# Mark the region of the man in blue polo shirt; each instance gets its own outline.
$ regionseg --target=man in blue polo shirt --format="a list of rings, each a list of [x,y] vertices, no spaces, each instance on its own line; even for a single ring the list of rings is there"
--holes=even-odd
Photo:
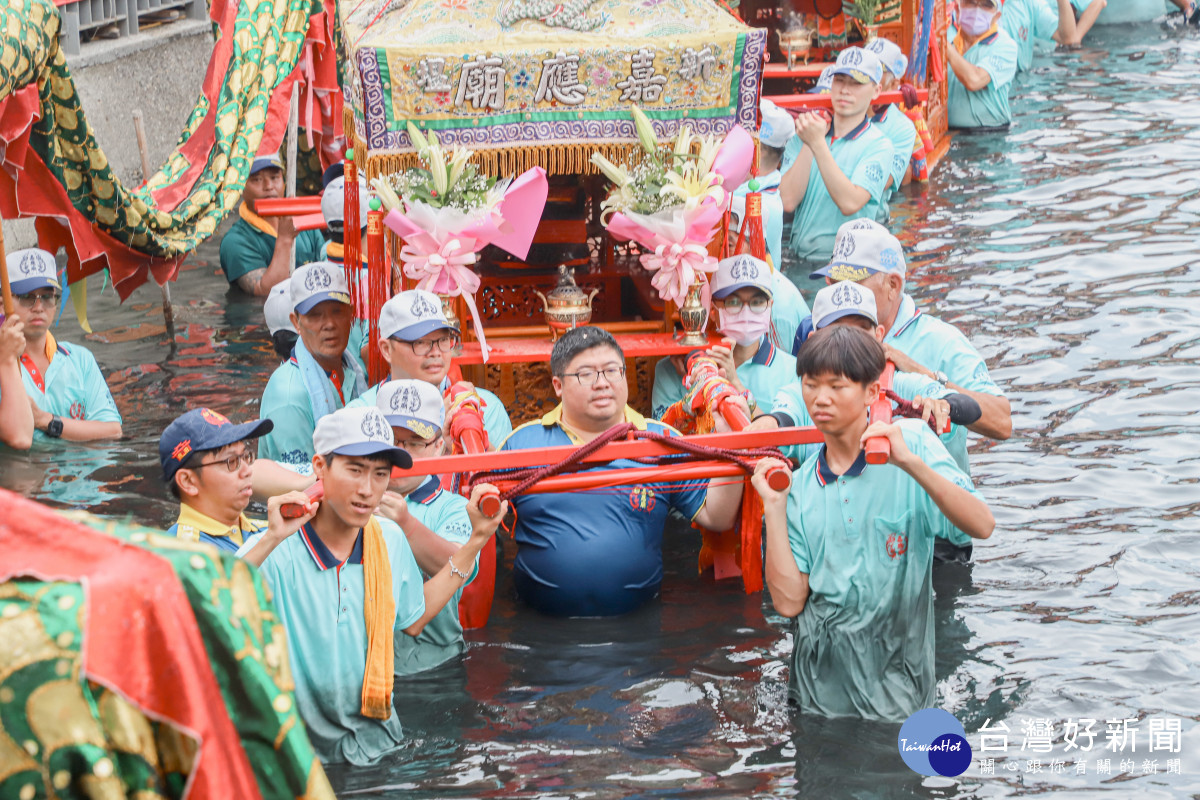
[[[884,348],[868,334],[851,326],[833,326],[812,335],[797,359],[808,412],[825,438],[825,445],[793,474],[790,490],[774,491],[766,483],[766,471],[783,463],[764,458],[751,481],[763,499],[766,534],[765,574],[775,611],[793,620],[788,697],[802,712],[831,716],[853,716],[895,722],[934,704],[936,696],[932,569],[935,536],[957,531],[974,538],[989,538],[996,524],[987,505],[929,428],[918,420],[869,423],[867,413],[878,392],[885,361]],[[863,444],[875,437],[886,438],[891,450],[887,465],[867,465]]]
[[[915,125],[895,103],[873,108],[872,124],[879,128],[893,145],[893,155],[888,184],[888,195],[894,194],[910,177],[910,163],[917,136]],[[883,67],[881,91],[887,92],[898,88],[908,66],[907,58],[896,44],[888,39],[877,38],[866,46],[869,51],[876,54]]]
[[[345,275],[341,268],[328,262],[317,262],[297,269],[290,279],[292,306],[291,321],[299,334],[290,358],[274,371],[265,388],[259,413],[274,422],[274,428],[259,440],[259,456],[295,466],[307,465],[312,459],[312,435],[318,421],[324,416],[343,407],[366,391],[366,374],[360,362],[346,351],[354,314]]]
[[[505,502],[498,517],[488,518],[478,511],[478,495],[494,487],[477,486],[470,505],[475,525],[467,543],[456,549],[433,576],[425,581],[403,532],[392,521],[374,516],[391,479],[393,467],[408,469],[412,462],[406,450],[395,447],[391,427],[376,407],[339,410],[321,418],[313,435],[313,472],[324,484],[324,496],[312,517],[296,534],[280,538],[271,531],[250,539],[239,552],[249,562],[259,564],[286,630],[298,709],[321,761],[369,765],[401,745],[404,733],[393,707],[394,665],[396,636],[417,636],[464,584],[481,547],[488,543],[508,507]]]
[[[437,476],[415,475],[393,480],[380,505],[380,514],[398,524],[408,540],[423,574],[434,575],[452,554],[469,540],[473,527],[466,499],[457,493],[445,490]],[[406,450],[415,461],[444,455],[444,436],[445,408],[441,393],[429,382],[405,379],[388,381],[379,387],[376,405],[391,426],[397,446]],[[476,570],[462,567],[472,575],[417,637],[402,637],[396,641],[395,674],[412,675],[434,668],[463,653],[465,649],[458,607],[463,588],[474,579]]]
[[[733,526],[740,505],[741,483],[720,479],[708,482],[659,483],[558,494],[527,494],[516,498],[514,583],[519,596],[534,609],[556,616],[609,616],[631,612],[657,595],[662,579],[662,535],[671,508],[708,530],[726,530]],[[645,419],[627,405],[628,393],[623,352],[610,333],[597,327],[585,326],[568,331],[555,344],[551,356],[552,386],[562,402],[551,413],[517,428],[500,449],[513,450],[587,444],[616,424],[627,422],[639,429],[671,434],[671,428]],[[590,471],[636,466],[636,462],[619,459]],[[717,430],[729,430],[718,414]]]
[[[379,330],[381,355],[389,363],[391,380],[410,379],[427,381],[443,393],[452,386],[449,374],[452,364],[454,348],[460,343],[459,331],[445,318],[438,296],[428,291],[414,289],[399,293],[388,300],[381,309]],[[483,423],[492,449],[496,449],[512,431],[511,423],[502,401],[493,392],[476,387],[476,391],[483,401]],[[371,387],[354,405],[371,405],[376,403],[376,387]]]
[[[886,229],[874,222],[859,220],[846,226],[840,231],[831,263],[810,275],[831,281],[852,280],[871,290],[875,297],[879,322],[884,328],[884,343],[888,358],[898,370],[932,378],[955,392],[967,395],[979,405],[982,415],[970,425],[955,428],[944,443],[961,470],[969,474],[966,429],[996,440],[1008,439],[1012,433],[1011,405],[1004,394],[991,378],[986,362],[965,336],[955,327],[917,309],[911,296],[905,293],[906,265],[901,244]],[[939,549],[939,556],[949,560],[969,559],[970,541],[961,535],[952,541],[959,549]]]
[[[848,220],[876,217],[884,200],[884,192],[891,169],[893,148],[886,136],[871,124],[867,114],[879,91],[882,68],[876,56],[863,48],[851,47],[841,52],[833,69],[832,103],[833,113],[832,124],[819,112],[800,112],[795,121],[796,132],[804,146],[795,162],[782,178],[780,192],[785,212],[794,212],[790,244],[796,258],[810,259],[828,252],[838,227]]]
[[[733,386],[739,391],[748,392],[752,401],[751,410],[757,405],[767,408],[780,389],[795,380],[795,360],[792,355],[775,346],[770,335],[773,313],[773,271],[767,263],[748,254],[740,254],[721,261],[711,280],[713,302],[719,316],[718,331],[734,343],[732,348],[719,346],[709,348],[707,353],[716,360]],[[687,356],[674,356],[661,359],[656,365],[652,399],[653,417],[661,420],[669,406],[683,399],[688,394],[683,385]]]
[[[19,359],[23,386],[32,415],[34,428],[33,441],[61,438],[70,441],[87,441],[122,437],[122,419],[93,354],[82,345],[58,342],[49,329],[54,320],[62,294],[53,255],[41,249],[30,248],[7,254],[6,266],[14,299],[14,315],[20,319],[25,340],[24,351]]]
[[[959,29],[948,25],[946,50],[950,73],[948,77],[948,118],[951,129],[997,130],[1006,129],[1011,123],[1009,92],[1017,70],[1018,46],[1011,36],[999,27],[1001,0],[960,0]]]

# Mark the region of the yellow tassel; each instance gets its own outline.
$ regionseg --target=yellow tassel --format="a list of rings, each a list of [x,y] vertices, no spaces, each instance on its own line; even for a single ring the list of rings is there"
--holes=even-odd
[[[89,334],[93,332],[87,317],[87,290],[86,277],[69,285],[72,303],[80,325],[83,331]]]
[[[512,176],[537,166],[544,168],[548,175],[593,175],[601,173],[590,161],[592,153],[599,153],[615,163],[633,166],[642,160],[644,152],[638,143],[574,143],[570,144],[533,146],[525,145],[507,148],[489,148],[475,151],[473,159],[483,174],[499,176]],[[420,160],[416,152],[368,152],[349,128],[346,137],[355,149],[356,154],[365,154],[365,163],[360,155],[359,165],[365,165],[368,180],[385,175],[391,175],[420,165]]]

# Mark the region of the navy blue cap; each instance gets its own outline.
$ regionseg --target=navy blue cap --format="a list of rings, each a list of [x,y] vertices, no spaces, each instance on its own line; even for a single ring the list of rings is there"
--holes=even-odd
[[[333,180],[344,176],[345,166],[344,161],[340,161],[325,169],[322,176],[322,186],[324,190]]]
[[[184,461],[195,451],[215,450],[240,441],[258,438],[271,432],[274,423],[268,419],[260,419],[240,424],[234,424],[225,416],[208,408],[200,408],[187,412],[168,425],[160,437],[159,446],[160,461],[164,483],[170,484]]]
[[[252,163],[249,172],[251,176],[264,169],[269,168],[274,168],[283,169],[283,163],[278,153],[256,157]]]

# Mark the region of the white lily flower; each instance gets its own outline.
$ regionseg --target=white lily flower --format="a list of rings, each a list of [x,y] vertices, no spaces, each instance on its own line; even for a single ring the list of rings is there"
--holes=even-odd
[[[674,152],[675,156],[680,157],[688,155],[691,148],[692,138],[689,124],[684,124],[681,128],[675,143]]]
[[[658,140],[651,123],[648,117],[637,106],[633,106],[631,111],[639,141],[646,152],[651,154],[655,153],[658,147]]]
[[[383,204],[389,210],[403,211],[401,200],[391,185],[381,177],[377,177],[370,183]]]
[[[410,139],[418,153],[423,156],[429,150],[429,143],[414,123],[410,121],[407,124],[407,132]]]
[[[452,188],[461,176],[473,153],[460,146],[456,146],[450,161],[450,168],[448,180],[448,187]]]
[[[594,165],[619,188],[625,186],[631,182],[632,177],[624,166],[617,166],[599,153],[593,153],[590,159],[591,163]]]

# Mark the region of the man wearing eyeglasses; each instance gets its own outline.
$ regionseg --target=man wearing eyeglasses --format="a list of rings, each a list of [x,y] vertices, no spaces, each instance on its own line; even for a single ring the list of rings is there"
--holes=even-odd
[[[86,441],[120,437],[122,433],[121,417],[103,376],[92,353],[81,345],[58,342],[49,330],[55,319],[61,297],[61,288],[53,255],[41,249],[29,248],[8,254],[6,264],[15,302],[15,314],[23,324],[25,347],[20,359],[22,379],[32,413],[35,432],[33,438],[61,438],[70,441]]]
[[[460,341],[459,331],[445,318],[438,295],[428,291],[415,289],[399,293],[388,300],[381,310],[379,327],[381,354],[390,366],[390,380],[408,379],[426,381],[443,393],[452,385],[449,376],[454,350]],[[512,432],[511,422],[502,401],[493,392],[477,387],[476,391],[484,401],[483,422],[493,450]],[[349,407],[375,406],[377,387],[372,387]]]
[[[283,502],[307,503],[306,495],[298,492],[271,499],[268,504],[269,523],[252,522],[243,512],[251,500],[252,466],[255,460],[253,441],[272,430],[273,422],[266,418],[236,425],[223,415],[208,408],[189,411],[172,422],[160,436],[159,451],[163,479],[170,493],[181,505],[177,521],[166,533],[182,539],[204,542],[229,552],[236,552],[250,535],[274,527],[280,529],[280,538],[294,533],[311,515],[285,521],[277,512]]]
[[[710,347],[707,352],[721,367],[725,376],[737,390],[748,393],[752,403],[768,409],[778,391],[795,380],[795,356],[774,346],[771,340],[773,301],[773,272],[766,262],[747,254],[740,254],[721,261],[711,281],[713,302],[718,314],[718,330],[733,343],[732,347]],[[686,356],[671,356],[657,362],[652,397],[653,416],[660,420],[670,406],[687,396],[682,382],[686,371]]]
[[[1000,0],[960,0],[957,30],[954,25],[948,26],[946,52],[951,71],[948,77],[948,119],[951,128],[981,131],[1007,129],[1011,122],[1009,95],[1011,84],[1016,74],[1018,61],[1018,46],[1009,34],[1000,28]]]
[[[662,482],[567,493],[533,493],[515,497],[517,554],[514,563],[514,583],[520,597],[533,608],[554,616],[610,616],[631,612],[657,595],[663,578],[662,547],[663,531],[670,509],[678,510],[687,519],[709,530],[726,530],[733,525],[741,503],[742,482],[718,479],[712,481]],[[645,418],[629,407],[623,350],[607,331],[591,325],[567,331],[556,343],[551,354],[552,387],[562,402],[547,415],[518,427],[502,446],[502,451],[587,444],[616,424],[628,421],[641,430],[673,434],[671,427]],[[588,471],[644,466],[630,460],[617,460]],[[717,415],[717,431],[729,431],[727,424]]]

